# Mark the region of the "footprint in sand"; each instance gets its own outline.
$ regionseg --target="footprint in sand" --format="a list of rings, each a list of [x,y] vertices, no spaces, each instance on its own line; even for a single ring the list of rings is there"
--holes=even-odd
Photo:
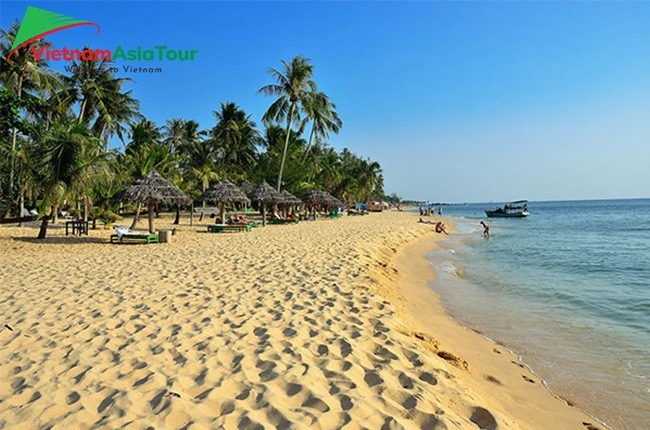
[[[498,385],[502,385],[502,383],[496,378],[490,375],[486,375],[485,378],[488,381],[494,383]]]
[[[526,381],[530,383],[533,383],[534,385],[535,381],[534,380],[530,378],[525,375],[522,375],[522,378]]]
[[[438,381],[437,380],[431,373],[427,372],[424,372],[420,374],[419,379],[430,384],[431,385],[437,385]]]
[[[402,372],[400,372],[399,376],[398,374],[398,379],[401,386],[406,389],[412,389],[414,386],[412,379]]]
[[[375,386],[384,382],[384,381],[376,372],[372,371],[367,371],[364,377],[364,381],[367,383],[369,387],[371,387]]]
[[[71,405],[77,402],[80,398],[81,397],[80,394],[75,391],[71,392],[73,393],[68,394],[66,401],[68,405]]]
[[[481,407],[474,407],[470,420],[480,428],[484,430],[496,430],[498,427],[496,420],[492,414],[486,409]]]
[[[340,399],[340,405],[342,410],[345,411],[351,410],[353,406],[353,402],[352,402],[350,397],[346,395],[342,395]]]
[[[307,408],[311,408],[317,410],[322,413],[329,412],[330,408],[325,402],[318,398],[311,395],[302,403],[301,407]]]

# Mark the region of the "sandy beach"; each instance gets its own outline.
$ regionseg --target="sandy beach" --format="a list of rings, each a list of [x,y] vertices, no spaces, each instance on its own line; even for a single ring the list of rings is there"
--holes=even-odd
[[[434,233],[432,225],[418,224],[415,213],[387,212],[367,216],[256,228],[250,233],[212,234],[204,232],[206,223],[189,226],[184,218],[171,243],[155,245],[112,245],[107,242],[112,230],[91,230],[88,237],[65,237],[60,223],[52,227],[46,240],[36,241],[37,227],[0,227],[0,277],[3,288],[0,309],[0,429],[85,428],[206,428],[378,428],[602,429],[591,417],[548,393],[539,379],[507,350],[454,323],[443,312],[434,293],[426,285],[435,274],[422,257],[446,236]],[[156,220],[157,228],[171,228],[171,215]]]

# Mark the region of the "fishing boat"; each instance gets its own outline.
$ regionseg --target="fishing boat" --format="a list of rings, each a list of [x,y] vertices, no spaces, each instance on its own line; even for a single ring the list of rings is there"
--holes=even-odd
[[[514,201],[507,204],[494,210],[485,210],[487,217],[517,218],[527,217],[529,214],[527,206],[527,200],[520,200],[518,201]]]

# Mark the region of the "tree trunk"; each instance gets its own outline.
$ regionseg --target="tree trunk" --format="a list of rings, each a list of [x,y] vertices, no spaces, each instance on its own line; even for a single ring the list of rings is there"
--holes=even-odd
[[[87,103],[87,98],[84,97],[84,99],[81,105],[80,111],[78,119],[78,121],[80,124],[82,120],[84,115]]]
[[[277,185],[277,191],[280,192],[281,190],[283,170],[287,151],[288,147],[291,128],[293,117],[293,113],[295,105],[295,102],[292,102],[290,109],[287,126],[286,132],[285,143],[282,156],[278,178]]]
[[[192,201],[190,216],[190,226],[193,226],[193,222],[194,208],[193,202]]]
[[[261,210],[263,226],[266,226],[266,206],[263,202],[261,205]]]
[[[52,223],[55,224],[57,223],[58,219],[58,207],[56,206],[52,206]]]
[[[15,154],[17,143],[17,136],[18,130],[15,126],[12,131],[12,154],[10,174],[9,182],[10,194],[12,200],[13,198],[14,185],[15,165]],[[24,73],[21,73],[18,84],[17,95],[19,100],[21,99],[23,82],[24,77]],[[22,214],[19,215],[22,216]]]
[[[225,204],[226,203],[222,202],[220,204],[220,212],[221,224],[225,224]]]
[[[154,232],[154,216],[155,202],[149,200],[148,205],[148,213],[149,229],[149,233],[153,234]]]
[[[44,239],[46,236],[49,219],[50,215],[46,215],[44,216],[43,217],[42,222],[39,230],[38,239]]]
[[[312,124],[312,128],[310,134],[307,147],[305,151],[304,157],[303,161],[307,159],[308,154],[311,147],[311,145],[314,133],[314,124]]]
[[[140,213],[141,209],[141,204],[139,203],[137,203],[137,207],[133,222],[132,223],[130,227],[130,229],[135,229],[136,226],[139,220]]]
[[[176,213],[176,217],[173,223],[174,225],[178,225],[180,220],[180,204],[177,204]]]
[[[22,218],[23,216],[25,206],[24,201],[25,203],[25,190],[24,186],[21,186],[19,198],[19,217]],[[19,223],[19,227],[22,227],[23,224],[22,221]]]
[[[83,220],[84,222],[88,222],[89,210],[89,199],[87,195],[84,195],[83,198]]]

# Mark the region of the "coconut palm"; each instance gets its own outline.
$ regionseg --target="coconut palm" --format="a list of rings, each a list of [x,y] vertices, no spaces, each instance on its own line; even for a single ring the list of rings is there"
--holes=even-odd
[[[162,128],[163,136],[163,143],[168,147],[171,152],[179,148],[183,144],[185,136],[186,130],[186,120],[179,118],[172,118],[174,119],[167,120],[165,124]]]
[[[72,61],[69,69],[70,75],[63,78],[67,88],[67,104],[80,103],[78,117],[79,122],[85,121],[89,123],[94,120],[93,129],[97,136],[106,140],[115,134],[122,140],[125,129],[124,124],[139,118],[139,102],[132,97],[132,90],[124,91],[124,85],[133,81],[129,78],[119,78],[115,76],[115,69],[111,60],[104,59],[100,60],[80,61]]]
[[[34,160],[31,164],[33,171],[41,186],[45,204],[55,223],[59,206],[65,197],[73,199],[87,192],[97,178],[107,174],[108,168],[106,161],[106,153],[101,150],[98,139],[92,135],[86,126],[75,121],[67,121],[62,123],[57,123],[42,135],[37,137],[34,150]],[[46,235],[49,217],[44,215],[38,237],[43,239]]]
[[[263,117],[264,122],[275,121],[281,122],[286,119],[286,130],[285,143],[279,170],[277,182],[277,191],[281,190],[282,178],[292,123],[299,120],[299,113],[298,109],[302,107],[316,90],[316,84],[312,79],[314,67],[307,58],[300,55],[295,57],[288,63],[282,60],[283,68],[282,72],[274,68],[269,68],[269,72],[278,82],[264,86],[258,92],[268,95],[279,96],[277,100],[272,103]]]
[[[17,50],[11,57],[11,64],[7,60],[20,25],[19,21],[14,21],[7,30],[0,29],[0,82],[5,87],[13,91],[20,100],[30,91],[54,85],[56,81],[54,73],[48,67],[45,61],[36,59],[31,53],[29,47],[25,46]],[[12,157],[9,179],[9,188],[13,194],[14,188],[15,159]],[[51,46],[50,42],[44,39],[40,39],[30,44],[37,49],[47,46]],[[18,130],[15,126],[12,131],[12,152],[16,152],[17,144]]]
[[[159,127],[152,121],[145,119],[137,123],[130,125],[129,130],[130,141],[126,146],[125,152],[128,156],[129,153],[137,153],[141,147],[153,144],[159,144],[162,137],[162,133]],[[149,172],[144,172],[139,176],[143,176]]]
[[[338,134],[342,126],[342,121],[338,115],[335,104],[331,103],[329,98],[324,92],[315,92],[303,102],[303,109],[306,116],[301,127],[304,128],[310,120],[312,125],[305,154],[307,156],[312,144],[314,137],[324,140],[328,139],[330,132]]]
[[[234,103],[227,102],[221,104],[220,110],[213,113],[217,121],[216,126],[209,132],[218,153],[220,163],[225,173],[231,176],[237,175],[241,176],[255,164],[258,152],[258,146],[263,142],[255,124],[245,112]]]

